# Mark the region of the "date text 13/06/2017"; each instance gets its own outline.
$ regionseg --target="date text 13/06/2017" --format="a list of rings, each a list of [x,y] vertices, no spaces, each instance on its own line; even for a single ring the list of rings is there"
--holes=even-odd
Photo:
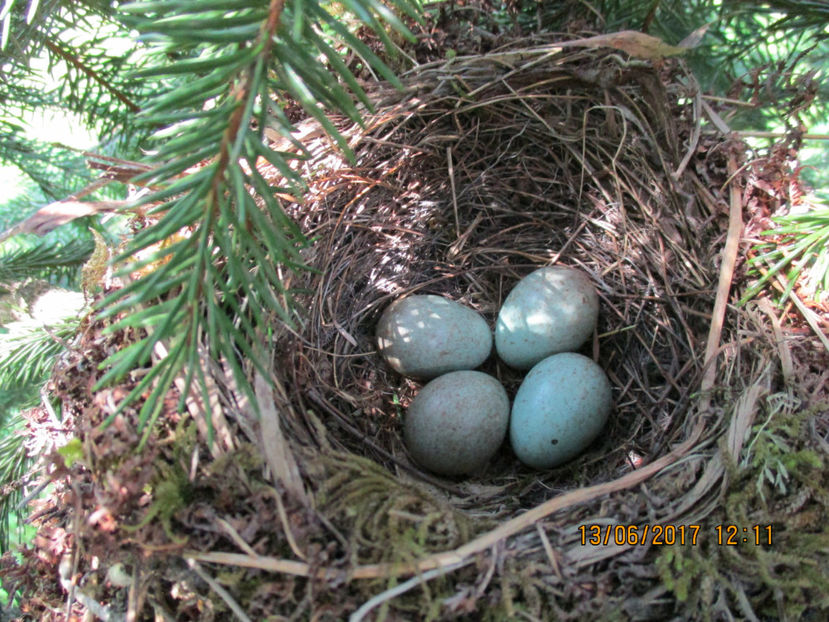
[[[582,546],[589,545],[595,546],[612,544],[619,546],[652,545],[697,545],[701,540],[703,527],[697,524],[681,525],[666,524],[662,525],[609,525],[590,524],[578,526]],[[772,525],[754,525],[746,527],[729,524],[713,526],[713,536],[717,545],[735,546],[741,543],[759,546],[772,546]]]

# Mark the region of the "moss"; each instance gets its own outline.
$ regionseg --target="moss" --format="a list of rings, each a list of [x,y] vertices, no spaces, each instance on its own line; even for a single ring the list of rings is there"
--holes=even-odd
[[[723,596],[735,610],[751,608],[754,615],[799,619],[810,609],[821,611],[829,610],[829,559],[818,553],[829,548],[829,528],[826,521],[826,501],[829,496],[827,476],[821,456],[809,447],[808,421],[815,413],[815,409],[803,409],[792,395],[783,393],[770,396],[758,404],[757,420],[739,458],[729,457],[722,443],[720,449],[725,458],[726,482],[718,509],[708,516],[698,546],[677,546],[660,549],[655,564],[663,583],[685,607],[687,616],[697,619],[710,619],[712,605]],[[730,525],[736,526],[736,543],[729,546],[726,528]],[[771,526],[771,544],[768,540],[767,526]]]
[[[403,483],[373,461],[353,455],[337,454],[324,459],[326,470],[330,473],[317,495],[318,504],[324,514],[351,534],[350,547],[354,561],[359,563],[384,562],[407,562],[425,556],[434,551],[451,549],[468,541],[473,532],[471,519],[416,484]]]
[[[186,538],[177,537],[172,530],[171,520],[175,513],[187,506],[193,496],[193,489],[184,470],[175,463],[169,464],[159,462],[157,468],[157,474],[151,486],[153,501],[141,520],[136,525],[122,525],[121,528],[128,532],[135,532],[149,524],[157,516],[161,522],[166,536],[171,540],[180,544],[185,542]]]

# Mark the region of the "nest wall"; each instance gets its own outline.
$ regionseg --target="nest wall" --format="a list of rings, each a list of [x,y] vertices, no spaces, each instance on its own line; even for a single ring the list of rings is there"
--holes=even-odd
[[[654,67],[595,50],[563,53],[540,44],[531,48],[516,45],[490,54],[423,66],[402,92],[375,91],[376,113],[367,116],[365,128],[340,122],[356,156],[351,164],[321,137],[309,142],[312,157],[302,166],[311,190],[290,212],[314,243],[306,257],[315,272],[292,283],[305,314],[301,330],[284,333],[278,343],[276,368],[287,389],[286,424],[313,473],[321,449],[339,454],[333,470],[339,474],[353,456],[353,481],[369,460],[383,469],[389,486],[415,487],[420,493],[409,500],[448,512],[453,533],[477,533],[565,491],[616,479],[668,453],[693,427],[688,398],[698,388],[714,296],[725,205],[714,196],[725,180],[725,148],[700,149],[693,80],[678,63]],[[615,406],[605,431],[584,455],[560,468],[540,473],[521,466],[506,445],[485,471],[467,479],[437,479],[411,462],[401,441],[402,415],[421,384],[393,373],[375,352],[374,329],[381,312],[393,299],[414,293],[443,295],[478,310],[492,327],[502,302],[519,279],[538,267],[553,264],[576,266],[589,274],[600,296],[600,317],[596,337],[582,349],[606,370],[613,386]],[[323,486],[324,496],[351,528],[362,521],[344,517],[361,489],[333,475],[336,485]],[[481,368],[501,380],[512,398],[524,375],[503,365],[494,354]],[[389,493],[350,511],[393,522],[394,494]],[[398,547],[353,545],[355,560],[382,561],[403,554]],[[463,543],[426,533],[427,549]],[[374,536],[388,536],[389,525],[374,525]],[[427,510],[408,513],[426,520]]]

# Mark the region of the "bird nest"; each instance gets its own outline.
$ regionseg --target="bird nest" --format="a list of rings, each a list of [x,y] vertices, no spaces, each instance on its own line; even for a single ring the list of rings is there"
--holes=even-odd
[[[290,213],[313,243],[305,258],[314,271],[290,281],[304,314],[302,326],[277,337],[275,369],[282,388],[276,405],[301,471],[310,478],[316,506],[337,529],[330,542],[338,552],[344,577],[377,578],[382,585],[412,576],[408,588],[444,573],[443,587],[416,589],[407,601],[401,590],[384,593],[404,611],[440,611],[441,616],[500,606],[502,612],[594,614],[605,609],[605,589],[644,562],[647,547],[633,546],[635,530],[658,524],[670,528],[669,540],[706,513],[699,505],[711,489],[692,486],[710,456],[694,453],[722,434],[722,408],[699,395],[728,217],[727,180],[728,145],[717,138],[701,139],[700,94],[679,62],[655,67],[597,50],[562,52],[537,40],[532,48],[515,44],[491,53],[421,66],[400,91],[375,91],[376,111],[366,116],[365,126],[338,124],[355,155],[350,162],[310,123],[299,128],[312,157],[301,166],[310,187],[302,203],[293,205]],[[422,385],[391,370],[377,353],[374,334],[379,315],[391,301],[410,294],[438,294],[476,309],[492,326],[505,296],[520,279],[541,265],[575,265],[589,275],[600,296],[600,317],[595,335],[582,350],[608,372],[616,404],[603,435],[581,457],[559,468],[540,472],[523,467],[506,444],[485,470],[463,479],[441,479],[419,468],[408,456],[401,434],[405,409]],[[480,369],[498,378],[512,398],[524,375],[506,366],[493,354]]]
[[[737,580],[723,581],[710,560],[722,558],[739,575],[756,553],[718,553],[714,523],[705,519],[719,506],[727,479],[764,397],[776,386],[779,322],[763,310],[724,313],[733,272],[740,218],[738,161],[744,150],[713,131],[701,132],[705,113],[716,128],[724,125],[681,62],[644,63],[604,50],[557,49],[540,37],[486,53],[426,64],[404,78],[404,91],[378,87],[368,92],[375,104],[362,125],[336,120],[354,155],[349,160],[312,120],[297,124],[310,157],[297,164],[309,186],[303,200],[286,207],[312,244],[302,252],[312,271],[285,274],[300,317],[294,327],[274,327],[272,385],[257,378],[258,421],[227,373],[212,370],[225,408],[212,410],[217,440],[210,446],[188,419],[169,414],[138,455],[137,410],[129,410],[105,430],[96,426],[131,387],[88,395],[93,364],[113,348],[92,324],[52,387],[64,400],[65,424],[75,403],[76,431],[96,463],[90,471],[59,463],[54,479],[71,475],[64,502],[77,516],[49,529],[55,543],[74,533],[86,553],[74,569],[102,585],[131,585],[125,608],[139,612],[149,602],[159,615],[180,619],[259,619],[278,614],[319,619],[521,618],[532,619],[653,619],[743,608],[749,599]],[[439,294],[475,309],[492,325],[508,291],[527,273],[546,265],[576,266],[589,275],[601,300],[598,327],[582,351],[605,369],[613,388],[614,408],[603,433],[581,456],[558,468],[539,472],[521,465],[506,444],[484,470],[464,478],[439,478],[413,464],[402,441],[402,419],[422,383],[397,375],[376,353],[374,333],[379,316],[390,302],[408,294]],[[523,376],[492,355],[482,366],[514,396]],[[19,579],[49,586],[55,569],[33,555]],[[768,581],[751,594],[754,602],[774,607],[776,592]],[[793,417],[797,408],[781,396],[775,400],[776,417]],[[716,519],[758,523],[758,516],[727,511]],[[106,568],[125,568],[132,574],[119,584]],[[262,168],[280,186],[279,171]],[[783,374],[794,375],[790,355]],[[745,508],[742,497],[726,508]],[[690,581],[702,587],[689,597]]]
[[[722,206],[699,199],[699,190],[724,183],[726,151],[696,153],[694,107],[687,88],[648,67],[627,65],[616,54],[552,54],[543,49],[507,51],[422,69],[404,93],[384,93],[366,128],[344,126],[356,158],[351,164],[321,139],[311,143],[312,159],[303,165],[311,190],[291,212],[314,243],[306,258],[316,272],[293,282],[301,307],[308,310],[302,328],[277,340],[278,360],[289,403],[301,421],[310,409],[320,420],[334,449],[370,459],[391,474],[437,487],[449,496],[455,508],[504,517],[506,496],[519,512],[549,498],[552,491],[613,479],[664,453],[687,432],[689,395],[699,388],[702,350],[710,323],[722,231]],[[374,329],[380,313],[393,300],[412,293],[442,295],[475,309],[492,324],[505,297],[519,279],[538,267],[555,264],[576,266],[588,274],[599,292],[601,311],[597,333],[584,350],[606,370],[615,388],[615,409],[603,438],[584,457],[561,469],[539,474],[522,468],[505,449],[487,470],[468,480],[449,482],[432,478],[410,462],[400,439],[401,415],[421,385],[392,372],[375,352]],[[513,395],[523,376],[491,357],[481,369],[497,377]],[[716,179],[702,182],[689,165],[715,171]]]

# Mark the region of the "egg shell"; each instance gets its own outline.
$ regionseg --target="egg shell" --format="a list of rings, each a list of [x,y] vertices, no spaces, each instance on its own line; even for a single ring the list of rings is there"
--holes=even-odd
[[[560,353],[542,360],[528,372],[514,399],[510,421],[510,442],[517,457],[526,465],[538,469],[548,469],[568,461],[588,447],[605,425],[611,408],[612,400],[611,386],[602,368],[587,357],[576,353]]]
[[[427,383],[409,405],[404,421],[404,440],[413,459],[427,470],[444,475],[458,475],[479,472],[498,450],[507,433],[509,418],[509,399],[503,386],[493,377],[479,371],[454,371],[441,376]]]
[[[376,330],[378,349],[388,364],[399,373],[416,378],[429,379],[451,371],[473,369],[483,363],[492,351],[492,332],[483,317],[470,308],[440,296],[432,295],[414,295],[395,301],[385,310],[378,323]]]
[[[560,352],[577,350],[593,333],[597,321],[599,302],[595,288],[589,278],[583,271],[561,266],[551,266],[534,271],[519,281],[506,298],[499,313],[495,330],[495,344],[498,355],[506,364],[517,369],[528,369],[547,356]]]

